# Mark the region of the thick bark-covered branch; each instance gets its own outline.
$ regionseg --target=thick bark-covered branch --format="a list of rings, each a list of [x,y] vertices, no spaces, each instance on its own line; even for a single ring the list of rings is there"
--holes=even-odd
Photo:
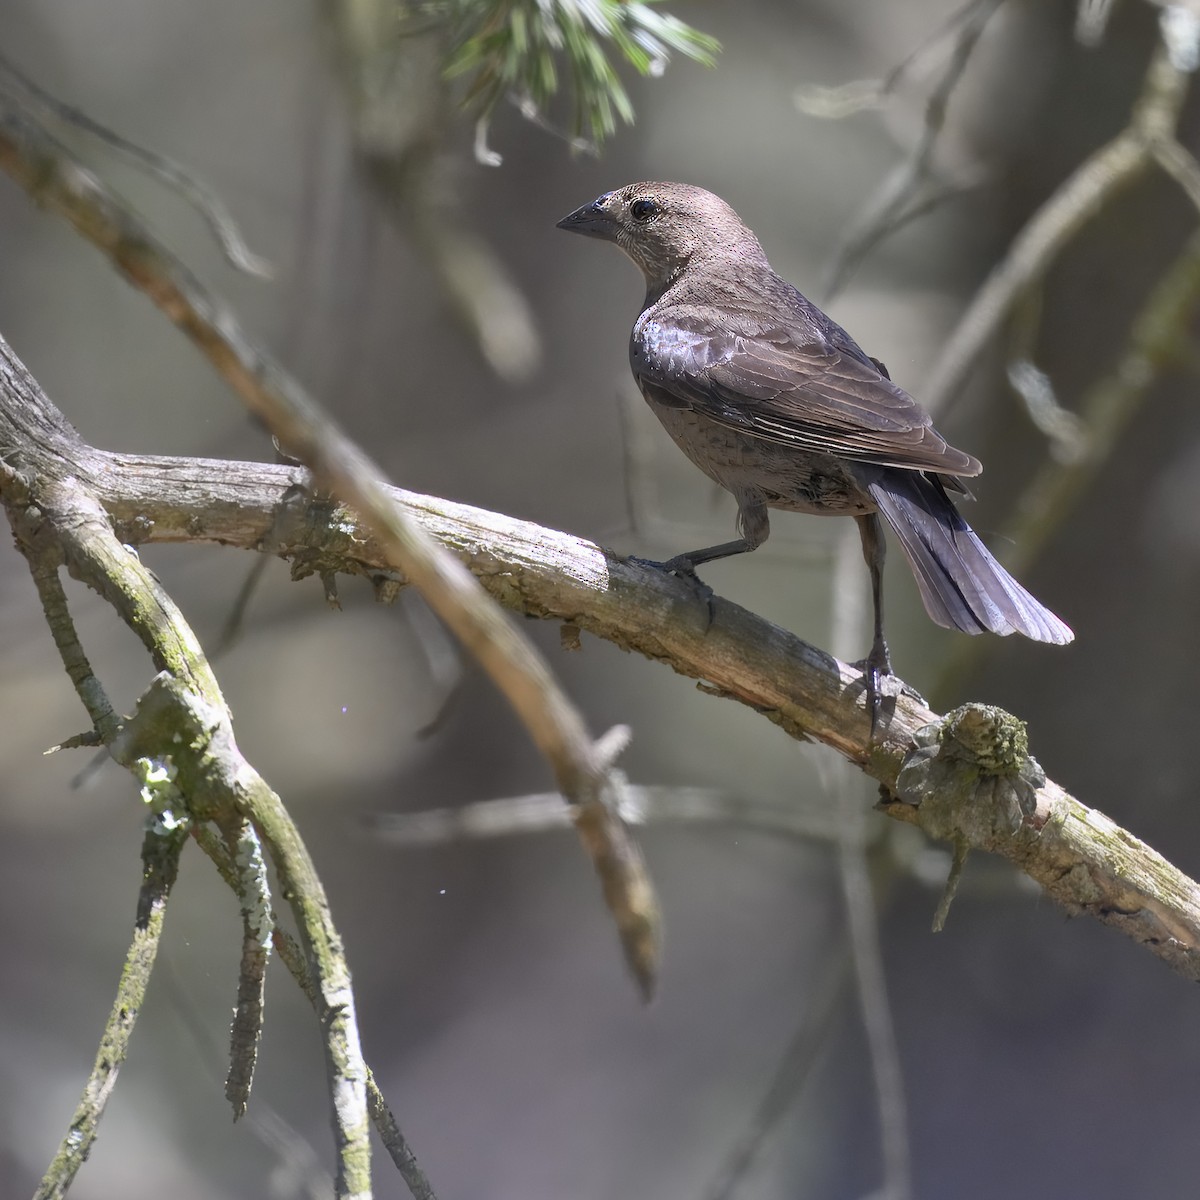
[[[205,290],[189,269],[150,231],[132,207],[45,129],[26,106],[0,92],[0,166],[46,208],[58,212],[179,328],[290,454],[313,469],[316,486],[351,504],[364,526],[373,532],[387,562],[407,576],[504,695],[552,769],[561,792],[574,805],[575,829],[599,876],[604,897],[617,926],[627,962],[646,997],[653,992],[658,962],[659,920],[657,900],[639,849],[616,815],[624,778],[613,766],[629,737],[622,725],[593,740],[582,717],[536,648],[486,600],[467,571],[408,519],[403,509],[391,503],[379,469],[287,372],[245,334],[232,310]]]
[[[53,614],[55,639],[69,673],[100,735],[116,762],[171,791],[190,818],[214,822],[228,832],[249,819],[268,848],[284,895],[288,899],[321,1003],[322,1030],[339,1166],[336,1193],[343,1198],[369,1195],[370,1158],[366,1071],[361,1051],[348,965],[319,877],[299,833],[276,794],[241,755],[234,740],[231,717],[199,643],[169,596],[128,545],[116,537],[111,519],[89,483],[90,450],[46,398],[0,338],[0,496],[17,541]],[[64,619],[65,607],[50,585],[61,565],[103,597],[142,641],[158,672],[131,719],[116,719]],[[70,1165],[55,1161],[60,1174]]]
[[[725,599],[717,599],[710,625],[705,603],[688,584],[620,558],[585,540],[478,508],[392,489],[410,516],[469,568],[491,594],[511,610],[575,626],[701,681],[705,690],[750,706],[797,739],[825,742],[882,784],[890,798],[882,807],[890,815],[920,825],[936,838],[1001,854],[1032,877],[1071,912],[1085,912],[1121,929],[1190,978],[1200,979],[1200,887],[1140,841],[1041,776],[1024,748],[1021,723],[991,710],[972,708],[945,721],[906,693],[888,699],[875,742],[870,741],[860,671]],[[0,442],[11,446],[15,437],[31,453],[60,454],[109,514],[121,540],[133,543],[207,541],[277,554],[292,561],[294,571],[337,570],[370,577],[395,578],[383,552],[349,510],[311,495],[305,470],[293,466],[114,454],[88,447],[51,408],[20,414],[20,428],[0,425]],[[942,732],[940,739],[921,732],[931,724]]]

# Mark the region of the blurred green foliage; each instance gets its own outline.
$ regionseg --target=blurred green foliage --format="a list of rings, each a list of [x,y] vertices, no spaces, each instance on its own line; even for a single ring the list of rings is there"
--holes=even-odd
[[[446,74],[468,79],[464,102],[477,107],[485,118],[503,96],[511,95],[526,109],[543,116],[566,76],[573,105],[571,125],[574,135],[587,135],[597,146],[615,131],[617,118],[631,124],[634,116],[630,99],[612,59],[616,56],[643,75],[661,75],[673,51],[710,66],[720,48],[717,40],[654,7],[656,0],[448,0],[421,7],[429,16],[447,22],[453,41]]]

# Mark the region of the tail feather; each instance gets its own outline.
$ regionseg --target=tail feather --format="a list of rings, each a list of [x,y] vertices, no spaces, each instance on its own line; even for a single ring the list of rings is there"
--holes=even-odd
[[[1069,627],[1025,590],[994,558],[956,510],[939,481],[915,471],[886,470],[868,488],[886,522],[895,533],[913,571],[928,615],[939,625],[973,634],[989,631],[1003,636],[1016,632],[1038,641],[1059,644],[1072,642],[1074,635]]]

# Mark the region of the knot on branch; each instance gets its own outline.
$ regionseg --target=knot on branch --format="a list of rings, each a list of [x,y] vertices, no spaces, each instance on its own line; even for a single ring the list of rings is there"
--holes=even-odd
[[[228,805],[210,785],[213,762],[233,739],[223,714],[207,699],[191,691],[165,671],[159,673],[139,699],[135,714],[124,722],[109,748],[116,761],[135,771],[142,784],[143,798],[157,814],[170,809],[178,819],[185,813],[200,820],[215,818],[228,809]]]
[[[1028,733],[1023,721],[995,706],[968,704],[953,711],[938,722],[923,727],[914,737],[915,745],[897,776],[896,791],[900,803],[918,808],[917,823],[934,837],[989,849],[997,837],[1012,836],[1036,810],[1036,793],[1046,781],[1041,766],[1028,753]]]
[[[947,714],[937,727],[936,740],[944,753],[961,761],[974,764],[983,775],[1002,776],[1018,773],[1023,762],[1028,756],[1028,736],[1026,724],[1018,718],[994,706],[969,703]]]

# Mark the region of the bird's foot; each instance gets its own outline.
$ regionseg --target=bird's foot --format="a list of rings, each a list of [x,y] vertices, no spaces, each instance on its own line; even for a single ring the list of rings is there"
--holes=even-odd
[[[705,603],[707,611],[707,624],[711,625],[715,617],[715,594],[712,588],[699,578],[694,565],[690,558],[684,554],[665,561],[649,560],[634,556],[628,556],[626,561],[642,566],[651,568],[691,582],[699,596]]]
[[[886,650],[882,657],[873,653],[865,659],[849,664],[862,672],[865,692],[865,705],[870,719],[870,743],[875,743],[884,697],[894,700],[897,695],[904,695],[927,707],[929,703],[918,691],[893,674]]]
[[[891,668],[890,657],[885,643],[879,639],[866,659],[851,664],[862,672],[865,691],[865,704],[870,721],[869,741],[873,744],[876,738],[884,693],[884,681],[894,679]]]

